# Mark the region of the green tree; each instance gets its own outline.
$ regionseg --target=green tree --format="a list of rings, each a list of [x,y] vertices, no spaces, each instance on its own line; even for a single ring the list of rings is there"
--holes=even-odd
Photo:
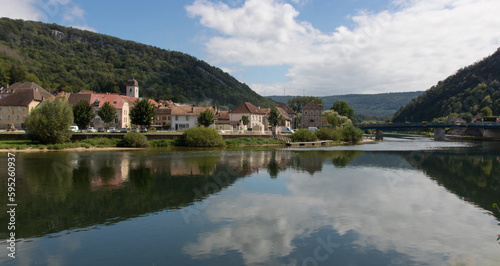
[[[273,129],[273,135],[277,134],[276,133],[276,127],[278,126],[282,119],[282,116],[279,110],[275,107],[273,107],[270,112],[268,116],[268,120]]]
[[[6,86],[9,82],[8,72],[5,67],[1,64],[0,65],[0,87],[2,87]]]
[[[131,108],[130,113],[131,120],[132,124],[139,125],[147,128],[148,127],[150,126],[152,122],[155,115],[154,105],[150,103],[148,99],[144,98],[144,99],[136,101],[135,106]]]
[[[68,102],[56,99],[54,100],[49,100],[43,103],[37,108],[35,109],[26,117],[25,122],[27,128],[26,133],[30,139],[37,141],[43,144],[53,144],[62,143],[70,140],[72,133],[69,128],[73,122],[73,114],[72,109]]]
[[[491,108],[487,106],[483,108],[482,108],[480,112],[481,116],[485,117],[486,116],[492,116],[493,113],[491,109],[489,109]]]
[[[22,67],[15,66],[11,66],[11,67],[9,70],[10,83],[14,84],[13,83],[25,81],[27,76],[26,70]]]
[[[313,101],[318,104],[323,104],[323,100],[317,97],[311,96],[298,96],[291,98],[288,100],[288,104],[295,112],[300,113],[302,112],[302,107],[308,103],[312,101]]]
[[[248,116],[243,115],[241,119],[242,124],[246,127],[249,123],[250,121]]]
[[[202,125],[200,126],[208,127],[213,124],[214,124],[215,120],[215,117],[213,113],[207,108],[205,111],[201,112],[198,118],[198,124]]]
[[[333,105],[331,109],[332,110],[336,111],[339,115],[345,116],[350,119],[352,120],[352,118],[354,114],[354,109],[350,107],[348,103],[344,101],[336,101]]]
[[[87,127],[95,116],[95,114],[93,108],[88,101],[84,100],[80,100],[73,108],[73,112],[74,122],[80,129],[83,129]]]
[[[110,102],[105,102],[99,110],[98,112],[98,116],[102,119],[104,123],[108,124],[114,120],[116,117],[117,119],[117,112],[115,107],[110,104]]]

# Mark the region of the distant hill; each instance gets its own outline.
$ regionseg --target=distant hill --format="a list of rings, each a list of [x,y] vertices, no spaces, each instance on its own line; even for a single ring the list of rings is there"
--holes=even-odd
[[[469,113],[474,116],[480,112],[483,108],[488,107],[492,110],[493,115],[500,115],[500,48],[496,52],[480,61],[459,70],[453,75],[440,82],[426,91],[422,95],[415,99],[399,110],[394,116],[393,121],[397,122],[401,122],[412,117],[414,121],[430,121],[434,118],[447,116],[451,113],[455,113],[465,115]]]
[[[345,101],[355,110],[355,117],[359,120],[375,119],[384,120],[393,116],[396,111],[409,102],[423,93],[423,91],[418,91],[416,92],[384,93],[378,94],[356,94],[342,95],[319,97],[319,98],[323,99],[324,106],[324,110],[330,109],[336,101]],[[277,102],[282,102],[287,103],[289,99],[296,96],[270,96],[267,97]]]
[[[191,56],[180,52],[166,50],[155,47],[92,32],[60,26],[55,24],[0,18],[0,87],[23,79],[36,82],[46,89],[70,91],[91,90],[98,92],[124,92],[126,80],[132,77],[138,80],[142,96],[151,97],[155,99],[168,99],[183,103],[214,103],[231,108],[247,101],[259,106],[270,106],[276,103],[259,95],[247,86],[221,70]]]

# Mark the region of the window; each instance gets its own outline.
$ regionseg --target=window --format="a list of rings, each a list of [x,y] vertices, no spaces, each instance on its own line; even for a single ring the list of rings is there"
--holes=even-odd
[[[186,121],[189,121],[189,116],[186,116]]]
[[[178,116],[175,116],[175,121],[178,121]]]
[[[0,111],[2,111],[2,107],[0,107]]]
[[[10,120],[10,115],[8,115],[7,120]]]
[[[316,115],[319,115],[319,111],[316,111]]]
[[[305,114],[306,115],[308,115],[308,111],[306,109]]]
[[[20,120],[20,115],[17,115],[16,119],[19,120]]]
[[[0,116],[0,120],[3,120],[3,118],[1,114]]]

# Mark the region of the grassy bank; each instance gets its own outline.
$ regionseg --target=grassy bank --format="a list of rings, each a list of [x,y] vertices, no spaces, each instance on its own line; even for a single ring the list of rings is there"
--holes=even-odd
[[[19,150],[29,149],[52,150],[59,150],[79,148],[112,148],[125,147],[120,139],[114,138],[93,138],[80,141],[70,142],[65,143],[44,145],[30,140],[14,140],[0,141],[0,149]],[[279,140],[256,137],[243,137],[225,141],[227,146],[250,146],[273,145],[281,145],[285,143]],[[149,140],[149,147],[165,147],[182,146],[176,140],[164,139],[159,140]]]

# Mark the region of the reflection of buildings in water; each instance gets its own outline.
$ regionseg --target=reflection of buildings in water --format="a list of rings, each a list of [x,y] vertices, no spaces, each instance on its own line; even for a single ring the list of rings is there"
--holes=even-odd
[[[323,159],[320,155],[320,153],[316,152],[311,153],[309,152],[300,152],[293,162],[293,167],[296,169],[305,171],[312,175],[316,172],[321,172],[322,170]]]
[[[92,169],[95,169],[93,175],[91,182],[91,189],[94,190],[102,188],[111,189],[118,189],[122,187],[124,183],[129,180],[129,172],[131,168],[131,162],[129,153],[117,153],[113,155],[112,159],[106,159],[100,158],[92,159],[91,162]]]
[[[289,151],[283,150],[274,150],[272,151],[248,151],[230,152],[222,156],[221,160],[224,164],[240,174],[242,176],[248,176],[254,173],[259,173],[260,170],[266,170],[273,161],[279,165],[281,170],[286,169],[288,165],[290,165],[292,161],[291,154]]]

